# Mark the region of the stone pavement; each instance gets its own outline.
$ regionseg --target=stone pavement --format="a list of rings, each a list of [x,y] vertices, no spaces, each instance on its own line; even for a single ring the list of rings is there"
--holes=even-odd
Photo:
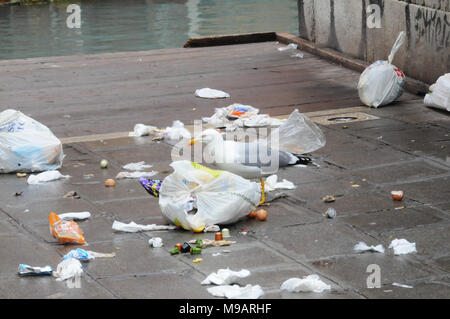
[[[287,192],[290,196],[274,201],[268,208],[269,216],[266,222],[246,218],[229,227],[235,244],[227,248],[231,253],[215,257],[211,256],[224,248],[210,248],[203,250],[201,263],[195,264],[190,254],[172,256],[167,252],[175,243],[197,238],[213,238],[213,233],[196,234],[182,230],[135,233],[116,233],[111,228],[113,221],[164,224],[156,198],[149,196],[136,180],[119,180],[114,188],[103,187],[104,180],[115,176],[126,163],[143,160],[153,164],[161,179],[170,173],[170,144],[153,142],[151,137],[114,139],[65,145],[66,158],[61,172],[72,176],[69,180],[52,182],[39,186],[28,186],[25,179],[18,178],[13,174],[1,175],[0,214],[1,259],[0,266],[0,298],[213,298],[200,283],[211,272],[228,267],[234,270],[249,269],[253,274],[240,282],[261,285],[265,292],[264,298],[448,298],[450,294],[450,213],[450,136],[448,115],[422,106],[417,101],[405,102],[375,110],[366,109],[365,113],[375,115],[379,119],[342,124],[320,125],[327,138],[327,145],[313,154],[314,162],[321,167],[310,166],[306,168],[292,167],[280,170],[279,177],[292,181],[298,188]],[[93,218],[79,223],[89,244],[88,249],[101,252],[116,252],[116,258],[97,259],[85,265],[81,288],[70,288],[50,277],[21,278],[15,273],[19,263],[56,266],[63,254],[74,247],[57,244],[48,231],[48,214],[52,211],[59,213],[75,211],[91,211]],[[282,292],[279,288],[283,281],[292,277],[301,277],[313,273],[319,274],[332,288],[331,292],[319,294]],[[404,238],[417,244],[418,254],[394,256],[390,248],[385,254],[353,252],[353,246],[361,241],[370,245],[383,244],[386,249],[393,238]],[[380,265],[382,288],[369,290],[366,286],[368,264]],[[166,245],[159,249],[149,248],[148,238],[160,236]],[[402,189],[406,195],[402,203],[390,199],[390,190]],[[323,214],[329,206],[337,210],[337,219],[326,219]],[[320,198],[329,194],[340,195],[334,203],[324,204]],[[67,199],[62,196],[74,189],[81,199]],[[109,169],[101,169],[98,162],[104,158],[109,160]],[[411,285],[413,289],[392,286],[393,282]],[[239,233],[244,229],[250,231],[246,236]],[[13,193],[24,192],[17,198]]]
[[[327,145],[311,155],[316,166],[280,169],[278,175],[293,182],[298,188],[285,192],[289,195],[268,205],[268,219],[264,222],[246,218],[228,227],[236,244],[227,247],[232,253],[212,256],[224,248],[204,248],[202,255],[203,261],[196,264],[190,254],[171,256],[168,252],[175,243],[197,238],[214,238],[214,233],[197,234],[181,230],[134,233],[115,233],[111,227],[114,220],[144,224],[164,224],[157,199],[148,195],[137,180],[119,180],[114,188],[104,188],[104,180],[115,177],[125,163],[141,161],[151,163],[161,179],[170,174],[170,144],[152,141],[151,137],[132,138],[128,137],[108,138],[102,140],[70,142],[64,145],[65,160],[60,173],[71,175],[70,179],[37,186],[27,185],[26,180],[13,174],[0,175],[0,298],[213,298],[200,283],[211,272],[228,267],[233,270],[250,269],[251,276],[240,281],[241,284],[260,284],[265,292],[264,298],[446,298],[450,295],[450,119],[448,113],[424,107],[421,97],[408,95],[407,99],[379,109],[371,109],[361,106],[307,114],[320,125],[327,138]],[[56,242],[49,233],[48,216],[51,211],[58,213],[90,211],[93,217],[79,223],[89,244],[87,249],[99,252],[116,252],[116,258],[100,258],[85,264],[81,288],[70,288],[51,277],[22,278],[17,275],[17,267],[21,263],[37,266],[49,265],[56,267],[64,254],[78,246],[64,246]],[[316,274],[333,287],[329,293],[290,293],[280,290],[280,285],[288,278],[309,275]],[[403,238],[416,243],[418,253],[396,257],[388,246],[394,238]],[[376,263],[381,269],[381,288],[367,289],[367,267]],[[361,241],[371,245],[383,244],[387,253],[354,253],[353,246]],[[342,123],[323,120],[324,116],[339,117],[352,111],[365,115],[369,119]],[[149,248],[148,238],[160,236],[165,244],[163,248]],[[390,190],[403,190],[406,198],[401,202],[392,201]],[[338,218],[331,220],[322,216],[328,207],[336,208]],[[324,195],[338,195],[334,203],[324,204],[321,199]],[[76,191],[82,198],[72,199],[62,197],[69,191]],[[100,169],[100,159],[109,159],[109,169]],[[393,286],[393,282],[410,285],[412,289]],[[165,117],[181,120],[168,110]],[[212,114],[214,110],[204,108],[203,116]],[[347,85],[355,87],[356,74]],[[244,229],[248,230],[247,236],[239,233]],[[23,192],[21,196],[13,196],[17,192]]]

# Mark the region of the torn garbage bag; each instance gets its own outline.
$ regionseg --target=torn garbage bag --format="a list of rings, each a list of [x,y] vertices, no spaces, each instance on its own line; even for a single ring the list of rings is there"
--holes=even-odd
[[[403,30],[399,35],[392,49],[387,61],[378,60],[365,69],[361,75],[357,86],[360,99],[367,106],[376,108],[380,106],[388,104],[396,100],[403,92],[403,88],[405,80],[405,76],[399,68],[392,64],[395,54],[404,43],[406,35]]]
[[[261,198],[261,193],[259,185],[227,171],[213,170],[196,163],[188,161],[175,161],[170,164],[175,171],[164,179],[159,192],[159,203],[163,216],[178,226],[184,229],[199,232],[203,231],[207,226],[233,223],[248,215],[249,211],[258,205]]]
[[[6,173],[19,171],[22,172],[29,172],[53,170],[60,168],[62,164],[64,156],[61,142],[47,127],[31,118],[16,110],[8,109],[0,113],[0,173]]]

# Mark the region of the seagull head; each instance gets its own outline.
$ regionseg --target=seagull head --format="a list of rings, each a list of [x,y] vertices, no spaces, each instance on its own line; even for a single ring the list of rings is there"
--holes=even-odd
[[[203,143],[207,145],[215,142],[216,141],[222,141],[222,135],[217,130],[211,129],[206,129],[199,135],[195,138],[191,139],[188,144],[192,146],[194,144],[199,142]]]

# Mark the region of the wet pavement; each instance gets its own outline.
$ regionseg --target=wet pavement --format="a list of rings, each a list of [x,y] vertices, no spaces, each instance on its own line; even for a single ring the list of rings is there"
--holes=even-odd
[[[65,157],[60,173],[71,176],[69,180],[56,181],[41,185],[27,185],[26,179],[7,174],[0,176],[0,298],[213,298],[200,283],[211,272],[228,267],[233,270],[248,269],[252,274],[238,283],[260,285],[266,294],[261,298],[449,298],[450,291],[450,118],[446,113],[424,107],[420,97],[407,94],[403,101],[377,109],[349,105],[350,110],[375,116],[371,119],[345,123],[319,124],[327,139],[327,145],[311,155],[316,166],[281,168],[277,176],[293,182],[298,188],[285,192],[289,196],[270,203],[267,220],[263,222],[248,217],[228,227],[236,244],[226,247],[211,247],[203,250],[200,264],[193,263],[194,256],[187,254],[171,256],[168,251],[176,243],[199,238],[213,239],[214,233],[195,234],[189,231],[177,230],[134,233],[114,232],[111,227],[114,220],[144,224],[165,224],[156,198],[150,196],[137,181],[132,179],[118,180],[115,187],[109,189],[103,185],[106,178],[114,178],[124,164],[141,161],[153,164],[160,180],[171,173],[170,144],[152,141],[152,137],[125,137],[64,144]],[[58,244],[49,234],[48,215],[52,211],[58,213],[90,211],[93,217],[79,223],[88,242],[87,249],[99,252],[116,252],[115,258],[99,258],[83,265],[84,271],[80,288],[70,288],[51,277],[22,278],[17,275],[17,268],[20,263],[36,266],[57,265],[65,253],[77,247]],[[301,277],[316,273],[333,288],[328,293],[290,293],[280,290],[280,284],[292,277]],[[417,253],[396,257],[388,246],[394,238],[403,238],[416,243]],[[367,265],[378,264],[381,270],[381,288],[367,288]],[[373,245],[384,244],[386,253],[356,253],[352,248],[360,241]],[[322,112],[307,114],[316,122],[325,115],[339,116],[339,108]],[[161,237],[165,245],[161,248],[150,248],[147,241],[152,237]],[[405,196],[402,202],[392,201],[390,190],[404,190]],[[323,216],[328,206],[336,209],[337,217],[331,220]],[[321,199],[326,195],[337,195],[335,203],[324,203]],[[63,198],[68,191],[77,191],[81,199]],[[101,169],[99,163],[103,158],[109,161],[108,169]],[[412,289],[393,286],[393,282],[413,286]],[[166,118],[183,119],[167,111]],[[230,250],[228,254],[212,255],[225,249]],[[211,107],[204,115],[212,115]],[[248,229],[247,236],[239,233]],[[160,125],[149,120],[147,124]]]

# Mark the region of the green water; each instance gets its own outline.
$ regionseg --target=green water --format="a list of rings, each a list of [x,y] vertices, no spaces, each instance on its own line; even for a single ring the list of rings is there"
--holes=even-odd
[[[176,0],[172,1],[162,0],[73,0],[42,5],[0,7],[0,59],[9,59],[48,56],[86,54],[172,48],[181,47],[190,37],[225,34],[272,31],[298,34],[297,0]],[[67,28],[66,20],[70,14],[65,11],[70,3],[81,5],[81,28]]]

